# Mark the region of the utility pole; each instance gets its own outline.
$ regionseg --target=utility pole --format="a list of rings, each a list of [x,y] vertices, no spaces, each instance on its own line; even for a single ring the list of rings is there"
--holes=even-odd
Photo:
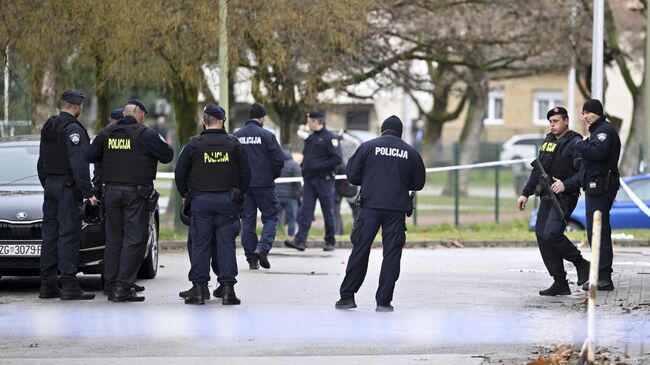
[[[591,90],[591,99],[597,99],[603,102],[604,90],[603,86],[604,78],[603,53],[604,53],[604,17],[605,7],[604,0],[594,0],[593,13],[593,20],[592,67]]]
[[[229,105],[229,96],[228,92],[229,88],[228,79],[228,44],[227,21],[227,0],[219,0],[219,70],[220,74],[219,81],[220,90],[219,97],[219,105],[225,110],[228,117],[230,116]],[[228,130],[228,128],[224,124],[224,129]]]

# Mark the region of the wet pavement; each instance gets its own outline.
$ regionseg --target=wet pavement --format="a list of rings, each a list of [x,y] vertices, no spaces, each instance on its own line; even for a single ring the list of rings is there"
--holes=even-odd
[[[409,249],[404,251],[401,276],[395,292],[395,313],[376,313],[374,299],[381,259],[381,249],[372,250],[368,276],[356,299],[359,309],[339,312],[333,308],[350,250],[340,249],[328,254],[316,248],[301,252],[277,247],[270,257],[272,270],[248,270],[242,251],[238,251],[240,274],[236,288],[242,306],[223,306],[213,298],[203,306],[184,305],[177,292],[188,288],[187,273],[189,266],[186,251],[162,251],[158,278],[139,283],[146,286],[145,303],[111,303],[99,292],[101,284],[97,276],[82,276],[82,285],[98,292],[96,300],[83,302],[37,299],[38,280],[34,278],[0,278],[0,363],[39,363],[43,361],[71,364],[100,361],[104,363],[185,363],[191,358],[249,364],[264,363],[324,364],[333,362],[352,363],[413,363],[476,364],[497,362],[520,363],[536,357],[533,353],[537,347],[565,344],[582,345],[586,331],[585,293],[572,283],[572,296],[542,297],[536,293],[552,283],[535,248],[489,248]],[[629,364],[649,361],[650,325],[650,248],[615,248],[615,292],[599,292],[597,345],[630,357]],[[575,270],[567,263],[570,281],[575,281]]]

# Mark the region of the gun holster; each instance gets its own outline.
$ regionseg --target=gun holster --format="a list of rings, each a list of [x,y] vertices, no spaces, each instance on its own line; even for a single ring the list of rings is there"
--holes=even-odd
[[[153,212],[156,210],[160,194],[154,189],[153,188],[150,194],[147,199],[148,199],[147,206],[149,212]]]

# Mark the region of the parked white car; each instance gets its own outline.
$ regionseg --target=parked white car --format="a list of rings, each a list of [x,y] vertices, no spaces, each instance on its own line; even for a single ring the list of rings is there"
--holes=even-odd
[[[545,135],[541,134],[522,134],[513,136],[503,144],[500,155],[500,160],[505,161],[505,160],[522,159],[532,159],[536,157],[539,148],[543,142]],[[513,165],[513,169],[520,171],[524,165],[526,169],[530,169],[530,166],[521,164],[517,165]]]

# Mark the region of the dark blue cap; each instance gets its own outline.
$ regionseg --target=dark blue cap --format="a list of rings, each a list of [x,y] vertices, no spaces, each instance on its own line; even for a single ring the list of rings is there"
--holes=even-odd
[[[132,98],[134,99],[129,99],[125,105],[134,105],[143,110],[146,115],[148,113],[148,111],[142,102],[138,99]]]
[[[112,119],[118,120],[122,118],[123,118],[124,109],[120,108],[116,109],[115,108],[112,112],[111,110],[110,117]]]
[[[62,93],[61,100],[63,100],[69,103],[73,104],[78,105],[83,103],[85,97],[84,96],[80,91],[73,89],[67,89]]]
[[[311,118],[316,119],[320,119],[324,118],[324,113],[321,111],[317,110],[313,110],[308,113],[308,117]]]
[[[226,116],[225,115],[225,110],[221,107],[217,105],[213,104],[209,104],[204,107],[203,112],[208,115],[212,116],[220,120],[226,121],[225,120]]]

